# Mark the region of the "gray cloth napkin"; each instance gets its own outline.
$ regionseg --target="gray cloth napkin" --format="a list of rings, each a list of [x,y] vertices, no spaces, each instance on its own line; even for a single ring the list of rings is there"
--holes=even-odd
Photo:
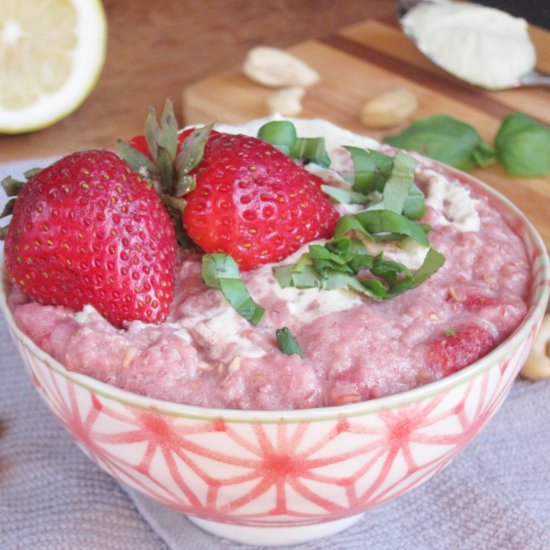
[[[0,549],[4,549],[155,550],[194,550],[251,548],[214,537],[197,528],[179,514],[164,508],[115,481],[87,459],[53,417],[34,390],[2,319],[0,323]],[[470,444],[447,469],[422,486],[389,503],[368,512],[360,522],[340,534],[298,546],[303,550],[462,549],[537,550],[550,549],[550,381],[534,383],[518,380],[502,408],[477,439]],[[35,159],[21,164],[0,165],[0,179],[8,173],[17,174],[23,169],[45,163]]]

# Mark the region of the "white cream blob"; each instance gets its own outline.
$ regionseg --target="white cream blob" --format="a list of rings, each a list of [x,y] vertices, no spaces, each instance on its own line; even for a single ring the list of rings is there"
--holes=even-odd
[[[428,170],[417,171],[417,178],[421,181],[426,181],[428,190],[426,201],[426,206],[430,206],[436,210],[438,214],[438,222],[442,225],[452,225],[460,231],[472,231],[476,232],[480,230],[481,223],[477,207],[478,200],[472,198],[469,189],[457,182],[449,179],[436,171],[427,169]]]
[[[524,19],[513,17],[503,11],[466,2],[458,3],[443,1],[437,1],[420,4],[407,13],[402,22],[406,33],[415,40],[420,50],[448,72],[471,83],[490,89],[500,89],[514,85],[521,76],[529,72],[536,66],[536,52],[528,34],[527,24]]]

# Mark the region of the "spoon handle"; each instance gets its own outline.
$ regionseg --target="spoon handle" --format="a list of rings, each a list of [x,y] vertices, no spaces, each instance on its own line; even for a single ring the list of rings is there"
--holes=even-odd
[[[550,74],[535,70],[520,78],[520,86],[526,86],[532,87],[541,86],[546,87],[550,86]]]

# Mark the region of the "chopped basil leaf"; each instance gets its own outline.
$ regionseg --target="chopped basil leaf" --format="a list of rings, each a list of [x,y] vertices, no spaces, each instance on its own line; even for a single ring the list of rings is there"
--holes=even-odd
[[[288,121],[270,121],[261,127],[258,132],[258,138],[272,145],[285,154],[290,155],[291,150],[294,148],[297,140],[297,135],[295,125]]]
[[[376,300],[387,300],[418,286],[424,282],[443,265],[445,259],[443,255],[430,248],[421,267],[414,273],[401,263],[390,260],[385,260],[382,252],[375,256],[368,254],[363,243],[357,239],[342,238],[328,243],[324,246],[310,244],[308,253],[303,255],[299,263],[276,267],[274,273],[282,287],[311,288],[320,288],[324,290],[344,289],[355,290]]]
[[[292,122],[288,121],[270,121],[262,126],[258,132],[258,137],[277,148],[284,153],[293,158],[301,160],[304,163],[313,162],[318,165],[326,168],[330,166],[331,161],[326,149],[325,139],[321,137],[317,138],[301,138],[297,136],[296,128]]]
[[[465,123],[445,115],[438,115],[414,122],[398,135],[384,137],[384,142],[399,148],[417,151],[424,155],[467,171],[477,166],[487,166],[495,161],[494,151],[483,141],[476,129]]]
[[[281,287],[333,289],[348,289],[360,292],[377,300],[389,299],[422,283],[443,265],[444,257],[431,247],[426,235],[430,227],[412,221],[421,217],[425,212],[424,194],[414,183],[414,175],[417,162],[412,156],[399,152],[392,158],[380,152],[350,146],[345,148],[351,153],[354,169],[352,191],[328,185],[322,185],[322,190],[341,204],[362,204],[366,209],[352,215],[343,216],[338,222],[334,238],[325,245],[310,245],[308,253],[304,254],[297,263],[279,266],[272,269]],[[327,153],[324,138],[298,138],[293,124],[287,121],[273,121],[261,127],[258,136],[294,158],[326,167],[330,166],[330,159]],[[359,235],[375,240],[397,240],[410,237],[429,249],[422,266],[414,273],[401,263],[384,259],[383,254],[370,255],[362,241],[353,237]],[[381,200],[370,194],[375,192],[382,193]]]
[[[254,302],[240,276],[240,272],[237,264],[230,255],[223,254],[205,254],[202,258],[202,277],[206,285],[212,288],[219,289],[235,310],[244,318],[254,325],[257,325],[263,317],[265,312],[264,308]]]
[[[329,168],[331,161],[327,152],[324,138],[320,137],[318,138],[297,138],[295,143],[290,152],[290,156],[300,160],[305,163],[312,162],[322,167]]]
[[[425,212],[425,197],[423,192],[413,183],[412,183],[404,203],[402,215],[410,219],[417,219],[422,217]]]
[[[418,162],[411,156],[399,151],[394,158],[392,170],[389,178],[385,184],[383,190],[383,198],[381,202],[372,208],[379,208],[391,211],[397,214],[401,214],[414,178],[415,168]]]
[[[425,246],[429,248],[430,244],[421,225],[401,215],[388,210],[365,210],[355,214],[343,216],[336,225],[335,236],[337,238],[347,235],[350,231],[357,231],[374,239],[383,240],[397,240],[408,236]]]
[[[323,190],[339,202],[345,204],[363,204],[370,209],[385,209],[394,211],[411,219],[418,219],[425,213],[424,193],[414,184],[414,171],[418,161],[408,155],[399,151],[394,158],[375,151],[364,150],[354,147],[346,147],[352,154],[355,170],[354,191],[341,191],[331,188]],[[375,191],[383,192],[383,199],[375,204],[365,193]]]
[[[451,327],[444,330],[444,334],[449,337],[451,336],[455,336],[457,333],[456,329]]]
[[[339,239],[348,235],[355,233],[368,237],[374,240],[374,236],[370,234],[359,220],[353,215],[345,215],[340,218],[337,223],[335,230],[334,238]]]
[[[496,154],[499,161],[508,173],[517,176],[533,177],[546,175],[550,169],[550,127],[545,125],[522,113],[514,113],[504,119],[495,139]]]
[[[286,326],[282,328],[277,330],[276,335],[277,342],[280,350],[287,355],[291,355],[295,354],[299,355],[303,360],[304,354],[303,350],[297,340],[291,332]]]
[[[356,204],[367,205],[372,202],[367,195],[333,186],[323,184],[320,189],[338,202],[338,203],[345,204]]]
[[[351,153],[354,166],[354,173],[353,190],[362,193],[367,194],[373,191],[382,191],[391,173],[393,165],[393,159],[387,155],[375,150],[366,149],[350,146],[344,148]]]
[[[428,279],[444,265],[445,261],[445,256],[433,248],[430,248],[422,264],[414,274],[412,280],[405,287],[401,287],[402,283],[397,284],[394,290],[394,296],[403,292],[403,291],[418,287]]]

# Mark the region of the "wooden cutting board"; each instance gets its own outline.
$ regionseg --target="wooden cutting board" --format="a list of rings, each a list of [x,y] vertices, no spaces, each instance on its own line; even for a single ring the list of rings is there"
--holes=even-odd
[[[358,120],[361,105],[371,97],[392,86],[405,85],[418,95],[419,107],[413,118],[422,118],[436,114],[447,114],[473,125],[487,142],[492,144],[501,119],[511,112],[522,111],[550,125],[550,88],[524,89],[496,92],[479,90],[457,81],[427,61],[413,46],[397,27],[395,22],[368,20],[343,30],[335,36],[294,46],[288,50],[315,68],[321,74],[321,82],[306,92],[301,118],[324,118],[355,132],[379,138],[386,134],[395,134],[410,122],[384,131],[366,130]],[[248,80],[237,68],[235,71],[213,76],[190,86],[183,93],[184,116],[186,124],[203,123],[213,121],[237,123],[269,114],[264,102],[271,91]],[[475,170],[473,174],[490,184],[522,209],[537,228],[550,249],[550,176],[543,178],[513,178],[497,166]],[[538,53],[538,68],[550,73],[550,32],[531,26],[530,31]]]

